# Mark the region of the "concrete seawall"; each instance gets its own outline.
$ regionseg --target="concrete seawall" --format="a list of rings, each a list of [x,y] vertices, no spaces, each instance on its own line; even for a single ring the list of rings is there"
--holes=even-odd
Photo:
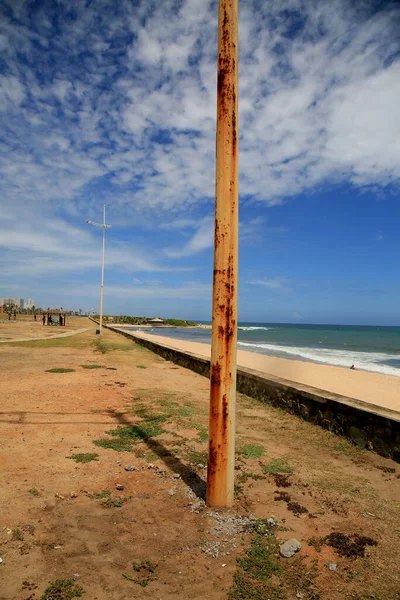
[[[237,378],[237,391],[301,417],[336,434],[350,439],[359,446],[371,450],[400,462],[400,414],[392,410],[355,399],[286,380],[243,367],[238,367]],[[104,325],[103,326],[124,336],[168,360],[208,378],[210,371],[210,360],[204,357],[177,349],[169,345],[145,339],[133,332],[122,330],[112,326]]]

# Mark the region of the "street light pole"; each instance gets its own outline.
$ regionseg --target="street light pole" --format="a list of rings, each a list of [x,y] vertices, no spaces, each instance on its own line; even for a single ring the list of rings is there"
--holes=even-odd
[[[104,275],[105,253],[105,233],[106,229],[112,227],[106,224],[106,207],[107,206],[103,205],[103,223],[101,224],[88,220],[84,222],[102,228],[102,259],[101,278],[100,301],[100,320],[99,324],[100,334],[102,333],[103,309],[104,284]]]
[[[216,157],[216,188],[214,258],[210,392],[209,443],[207,486],[207,506],[231,507],[234,501],[235,414],[236,410],[236,358],[237,322],[238,254],[238,36],[238,0],[219,0],[218,47],[218,71]]]
[[[100,321],[99,326],[101,335],[102,331],[103,309],[104,283],[104,270],[105,248],[105,239],[106,217],[106,207],[104,204],[103,209],[103,229],[102,234],[103,232],[102,239],[102,268],[101,279],[100,302]]]

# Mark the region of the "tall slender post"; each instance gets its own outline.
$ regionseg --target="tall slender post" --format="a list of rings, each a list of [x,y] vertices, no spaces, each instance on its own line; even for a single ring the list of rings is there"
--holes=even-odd
[[[234,462],[235,440],[236,384],[237,301],[238,261],[238,118],[238,0],[219,0],[218,69],[216,154],[216,182],[215,227],[211,359],[209,446],[207,488],[207,505],[226,507],[232,506],[234,499]]]
[[[104,281],[104,272],[105,250],[105,242],[106,220],[106,207],[104,204],[103,209],[103,224],[102,235],[103,233],[102,240],[102,267],[101,280],[100,303],[100,320],[99,324],[100,334],[102,333],[103,308]]]
[[[102,258],[101,279],[100,302],[100,316],[99,329],[100,335],[102,331],[103,309],[103,305],[104,283],[104,273],[105,251],[105,233],[106,229],[112,227],[106,224],[106,207],[107,206],[103,205],[103,223],[97,223],[93,221],[89,220],[85,220],[85,223],[98,227],[102,228],[103,231],[102,236]]]

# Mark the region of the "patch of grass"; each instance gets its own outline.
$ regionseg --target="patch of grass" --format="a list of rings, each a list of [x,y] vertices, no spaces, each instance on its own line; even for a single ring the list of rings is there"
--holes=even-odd
[[[208,457],[207,452],[200,452],[192,450],[189,450],[186,455],[189,460],[192,464],[200,464],[207,465]]]
[[[34,496],[39,496],[40,494],[39,490],[36,488],[31,488],[28,490],[28,494],[29,493]]]
[[[279,552],[278,545],[274,535],[267,531],[263,534],[256,534],[252,539],[250,548],[246,549],[244,555],[238,559],[238,570],[234,577],[233,585],[228,594],[229,600],[264,600],[267,598],[274,598],[274,600],[286,600],[287,596],[283,590],[277,585],[271,581],[271,577],[280,573],[281,569],[274,555]]]
[[[265,454],[265,450],[262,446],[251,444],[247,444],[240,446],[237,451],[237,453],[245,458],[250,459],[254,459],[259,458]]]
[[[77,453],[79,454],[74,454],[65,458],[74,459],[76,463],[88,463],[92,461],[97,461],[98,454],[96,453]]]
[[[76,369],[66,368],[54,368],[52,369],[46,370],[46,372],[53,373],[65,373],[74,372],[75,370]]]
[[[142,365],[136,365],[136,368],[142,369],[146,369],[149,367]]]
[[[132,449],[132,444],[129,440],[113,439],[107,438],[103,438],[98,440],[93,440],[93,442],[96,446],[107,449],[111,449],[117,452],[130,452]]]
[[[92,364],[90,365],[81,365],[82,368],[87,369],[102,369],[106,368],[106,367],[102,365]]]
[[[97,500],[111,497],[112,493],[110,490],[104,490],[101,492],[95,493],[92,497]]]
[[[263,464],[262,467],[263,472],[271,475],[279,473],[285,473],[292,474],[294,471],[292,467],[283,459],[274,459],[268,464]]]
[[[22,531],[18,528],[13,531],[13,539],[20,541],[23,541],[24,539],[24,537]]]
[[[94,351],[102,354],[106,354],[109,350],[108,346],[102,340],[98,338],[96,338],[93,342],[94,347]]]
[[[102,507],[111,508],[121,508],[125,502],[126,502],[132,498],[132,496],[124,497],[119,496],[117,497],[111,497],[107,498],[100,503]]]
[[[266,520],[257,520],[250,529],[253,534],[250,547],[246,549],[243,555],[237,560],[238,570],[234,577],[233,584],[228,594],[229,600],[287,600],[294,597],[297,592],[301,592],[307,600],[321,600],[321,597],[315,585],[317,574],[316,566],[309,567],[300,559],[295,558],[286,562],[279,557],[279,545],[274,533]]]
[[[100,505],[106,508],[122,508],[123,504],[132,498],[132,496],[125,497],[119,496],[114,496],[110,490],[103,490],[103,491],[90,495],[91,498],[95,500],[100,500]]]
[[[105,432],[113,438],[105,438],[98,440],[94,440],[93,443],[98,446],[103,448],[112,449],[118,452],[131,452],[133,444],[134,444],[149,440],[149,439],[160,435],[165,432],[165,431],[157,420],[152,418],[153,419],[145,420],[136,425],[126,427],[120,426],[116,429],[107,431]]]
[[[82,587],[76,585],[75,580],[65,580],[59,579],[49,584],[40,599],[41,600],[71,600],[76,597],[81,597],[85,593]]]
[[[94,414],[98,414],[102,412],[102,410],[100,409],[91,409],[90,412]]]
[[[198,431],[198,440],[201,442],[207,442],[208,440],[208,430],[207,428],[200,425],[195,425],[195,429],[199,430]]]
[[[320,552],[324,543],[325,538],[323,537],[312,536],[307,542],[308,545],[314,547],[318,553],[319,552]]]
[[[124,351],[128,351],[134,349],[135,343],[125,339],[118,342],[114,342],[110,340],[111,336],[107,336],[103,337],[96,337],[92,342],[94,346],[94,351],[103,354],[105,354],[111,351],[119,350]]]
[[[144,561],[134,561],[132,565],[133,570],[141,576],[134,578],[127,576],[123,574],[124,577],[136,583],[142,587],[147,587],[148,584],[156,579],[154,575],[157,565],[148,560]]]

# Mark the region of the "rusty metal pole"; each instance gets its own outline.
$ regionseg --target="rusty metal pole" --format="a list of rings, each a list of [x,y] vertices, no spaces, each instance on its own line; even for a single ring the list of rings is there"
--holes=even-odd
[[[237,310],[238,250],[238,131],[237,123],[238,111],[238,0],[219,0],[218,69],[216,154],[216,187],[214,261],[210,399],[209,449],[207,487],[207,505],[226,507],[232,506],[234,499],[234,465],[235,443]]]

